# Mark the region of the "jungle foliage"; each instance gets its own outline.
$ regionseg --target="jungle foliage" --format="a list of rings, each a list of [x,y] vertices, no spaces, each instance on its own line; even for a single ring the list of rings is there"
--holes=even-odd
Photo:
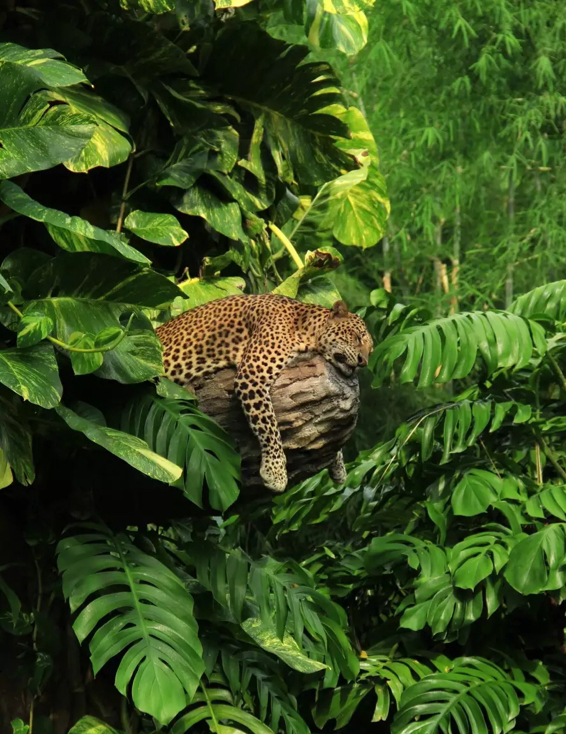
[[[438,732],[559,732],[566,729],[563,611],[566,559],[566,500],[564,324],[566,280],[544,283],[498,309],[461,311],[462,295],[428,312],[410,287],[392,287],[375,244],[386,253],[389,206],[375,142],[364,115],[348,93],[358,77],[336,76],[350,54],[362,60],[370,21],[391,11],[391,25],[376,21],[377,32],[394,32],[393,19],[402,11],[425,49],[430,30],[409,2],[373,5],[369,0],[238,0],[81,0],[62,2],[12,2],[0,19],[0,292],[0,723],[17,734],[107,734],[163,731],[226,734],[305,734],[337,728],[431,734]],[[276,291],[305,301],[330,304],[356,280],[368,292],[359,310],[373,330],[377,346],[369,366],[374,386],[416,386],[435,404],[398,425],[390,436],[364,418],[364,434],[380,441],[350,463],[347,484],[335,487],[325,471],[272,500],[239,497],[239,457],[229,436],[200,411],[191,393],[161,378],[161,351],[153,327],[186,309],[230,293]],[[462,20],[437,25],[440,39],[452,50]],[[486,8],[484,36],[466,34],[478,46],[492,43]],[[383,145],[392,188],[398,187],[394,163]],[[371,126],[378,133],[394,123],[385,114]],[[399,227],[408,192],[389,226]],[[448,13],[454,3],[421,6]]]

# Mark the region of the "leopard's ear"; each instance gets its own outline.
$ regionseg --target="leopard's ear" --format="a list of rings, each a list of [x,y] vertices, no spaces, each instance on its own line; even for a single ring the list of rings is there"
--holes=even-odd
[[[334,303],[332,309],[332,314],[334,318],[345,318],[348,314],[348,310],[347,306],[343,301],[339,300]]]

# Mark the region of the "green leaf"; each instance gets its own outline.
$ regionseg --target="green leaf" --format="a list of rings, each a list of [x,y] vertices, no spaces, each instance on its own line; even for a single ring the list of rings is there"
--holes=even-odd
[[[454,379],[464,379],[481,359],[488,376],[500,368],[515,370],[525,367],[537,349],[543,353],[546,348],[545,340],[540,340],[540,326],[513,314],[488,311],[456,314],[404,329],[381,342],[370,356],[370,366],[376,374],[374,386],[380,385],[385,376],[391,373],[394,363],[404,355],[404,359],[399,378],[401,383],[412,382],[419,373],[419,388],[428,387],[434,384],[443,384]]]
[[[179,483],[188,499],[202,508],[204,480],[208,486],[209,502],[214,509],[225,510],[237,499],[239,492],[237,483],[240,473],[240,458],[230,438],[216,422],[194,407],[190,402],[174,399],[167,399],[146,395],[133,401],[123,416],[122,427],[144,438],[152,448],[178,465],[184,467],[184,478]]]
[[[312,710],[314,720],[317,727],[322,730],[329,720],[336,719],[336,729],[337,730],[343,727],[348,723],[367,694],[372,691],[373,686],[366,684],[354,684],[346,686],[340,686],[332,690],[320,691],[315,705]]]
[[[73,172],[84,173],[96,167],[103,167],[107,168],[118,165],[126,161],[132,151],[132,146],[126,137],[109,125],[101,121],[93,120],[96,124],[92,137],[81,151],[70,159],[63,161],[66,168]]]
[[[563,322],[566,318],[566,279],[545,284],[534,289],[522,295],[513,302],[508,310],[513,313],[524,318],[533,318],[539,316],[546,316],[556,321]]]
[[[117,456],[141,472],[159,481],[171,484],[178,480],[182,473],[182,468],[151,450],[145,441],[122,431],[97,424],[85,418],[63,405],[59,405],[55,410],[72,430],[82,432],[88,439]]]
[[[35,478],[35,473],[32,450],[32,433],[23,409],[22,401],[11,393],[3,390],[0,396],[0,446],[19,483],[25,486],[32,484]]]
[[[505,573],[505,577],[511,586],[522,594],[537,594],[547,590],[560,589],[566,582],[566,548],[563,524],[554,524],[547,526],[538,532],[523,538],[513,547]]]
[[[80,217],[66,215],[65,213],[43,206],[29,197],[20,187],[10,181],[1,181],[0,186],[0,198],[5,204],[18,213],[45,224],[54,241],[63,249],[72,252],[78,252],[89,251],[122,257],[137,263],[150,263],[149,259],[127,244],[125,238],[114,232],[110,232],[94,226]]]
[[[242,217],[239,205],[234,202],[223,201],[210,191],[196,183],[181,197],[174,201],[174,205],[180,212],[205,219],[212,228],[232,240],[237,240],[248,243],[249,239],[242,228]]]
[[[94,347],[109,347],[129,321],[128,335],[113,349],[104,353],[103,363],[97,373],[101,377],[127,383],[140,382],[162,374],[162,348],[149,320],[141,311],[141,307],[156,309],[169,305],[174,298],[182,293],[174,283],[150,269],[140,267],[132,263],[93,253],[78,253],[73,255],[61,254],[37,270],[29,280],[24,293],[30,301],[23,311],[25,316],[29,311],[35,314],[39,313],[51,319],[55,326],[54,334],[64,343],[68,343],[74,333],[91,335],[94,340]],[[132,312],[136,317],[130,322]]]
[[[374,246],[383,236],[389,211],[389,201],[386,196],[384,183],[380,173],[372,168],[366,166],[345,174],[324,184],[302,213],[289,237],[298,245],[305,246],[320,238],[328,238],[331,234],[343,244],[365,248]]]
[[[116,730],[104,722],[92,716],[84,716],[69,730],[68,734],[121,734]]]
[[[40,311],[35,312],[30,308],[20,320],[18,326],[17,343],[19,347],[25,347],[32,346],[41,341],[51,334],[54,328],[54,322]]]
[[[75,375],[83,375],[92,373],[101,367],[103,363],[103,353],[99,352],[81,352],[69,351],[69,355]],[[93,335],[76,332],[70,335],[68,345],[76,349],[90,350],[95,348],[95,338]]]
[[[126,218],[123,225],[139,237],[153,243],[165,246],[179,246],[188,238],[188,234],[181,228],[178,221],[173,215],[152,213],[137,210],[131,212]]]
[[[39,344],[26,348],[13,348],[0,350],[0,383],[4,385],[19,395],[25,400],[45,408],[52,408],[59,404],[62,394],[62,387],[53,348],[50,344]]]
[[[405,690],[391,728],[392,734],[434,734],[450,731],[457,731],[463,734],[470,731],[498,734],[512,730],[520,709],[520,702],[513,683],[502,670],[489,661],[478,658],[458,658],[449,672],[429,675]],[[534,686],[526,684],[525,689],[533,692]]]
[[[32,277],[27,281],[24,294],[27,299],[70,298],[143,307],[150,309],[163,309],[170,305],[175,298],[184,294],[171,280],[149,268],[141,266],[125,260],[118,260],[103,254],[87,253],[68,254],[62,253],[35,270]]]
[[[277,656],[293,669],[306,674],[328,669],[329,666],[307,657],[300,649],[297,643],[291,635],[286,634],[280,640],[274,627],[264,623],[258,618],[249,618],[240,624],[242,629],[263,649]]]
[[[0,88],[2,92],[2,104],[0,108],[0,180],[53,167],[79,154],[91,139],[94,129],[90,118],[74,111],[68,105],[54,104],[40,90],[44,88],[45,83],[42,78],[42,72],[37,73],[31,68],[10,61],[0,62]],[[45,73],[51,74],[44,64]]]
[[[30,731],[29,725],[25,724],[22,719],[15,719],[11,721],[12,734],[29,734],[29,729]]]
[[[185,189],[191,188],[203,172],[217,171],[228,173],[233,169],[238,159],[239,135],[233,127],[223,124],[222,126],[202,129],[198,130],[193,133],[186,133],[176,145],[165,167],[157,179],[156,186],[173,186]]]
[[[241,7],[247,4],[253,0],[214,0],[214,3],[217,10],[222,9],[236,7]]]
[[[183,709],[194,694],[204,670],[196,620],[193,615],[193,600],[183,581],[169,568],[154,557],[142,552],[124,535],[113,536],[107,529],[90,526],[88,533],[63,540],[58,544],[58,566],[63,578],[63,592],[73,612],[86,604],[75,620],[73,628],[80,642],[90,636],[89,646],[95,675],[110,660],[123,653],[116,674],[116,687],[125,697],[130,690],[135,707],[166,725]]]
[[[240,277],[215,277],[211,278],[193,278],[180,283],[179,287],[185,295],[186,299],[180,299],[174,303],[172,310],[176,315],[186,310],[194,308],[210,301],[226,297],[232,295],[241,295],[245,288],[246,284],[244,279]]]
[[[347,14],[343,12],[339,14],[335,12],[327,12],[327,7],[332,4],[325,0],[310,0],[306,5],[307,11],[306,15],[305,32],[309,41],[315,48],[324,49],[337,49],[350,56],[355,55],[366,45],[368,37],[368,21],[363,11],[351,11]]]
[[[82,83],[88,81],[81,70],[65,61],[61,54],[51,49],[29,49],[14,43],[0,43],[0,65],[7,64],[21,65],[23,69],[34,74],[40,80],[42,84],[51,87],[64,87]]]
[[[219,720],[226,720],[242,725],[253,734],[275,734],[272,730],[248,712],[230,705],[216,703],[198,708],[180,718],[171,729],[171,734],[183,734],[199,722],[208,719],[211,731],[215,731]],[[225,734],[225,730],[230,727],[222,727],[220,734]],[[242,730],[231,728],[232,731],[240,732]]]
[[[351,159],[334,145],[335,137],[348,137],[347,125],[324,110],[330,105],[343,103],[338,81],[327,63],[302,63],[309,52],[307,48],[297,46],[290,49],[286,44],[271,37],[254,23],[241,23],[232,25],[227,24],[212,50],[204,76],[219,87],[223,93],[232,98],[237,98],[239,105],[251,111],[256,118],[263,116],[265,139],[281,179],[289,183],[294,180],[303,185],[317,186],[340,175],[344,168],[351,168]]]
[[[451,499],[452,507],[455,514],[467,517],[471,517],[485,512],[487,508],[497,500],[502,490],[502,479],[490,472],[479,469],[470,469],[454,488]]]
[[[128,9],[139,9],[143,11],[158,14],[168,12],[174,9],[176,0],[120,0],[121,7]]]
[[[0,489],[3,489],[13,483],[13,476],[11,468],[3,451],[0,449]]]

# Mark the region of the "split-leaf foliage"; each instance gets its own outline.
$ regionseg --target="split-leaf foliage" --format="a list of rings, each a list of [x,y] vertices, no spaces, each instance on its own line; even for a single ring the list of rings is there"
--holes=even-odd
[[[0,14],[0,324],[0,723],[17,734],[112,734],[141,731],[300,734],[333,728],[406,734],[531,732],[549,734],[566,730],[563,610],[566,582],[566,495],[564,323],[565,281],[545,283],[499,309],[458,311],[458,297],[432,315],[382,290],[373,290],[362,310],[378,344],[370,363],[374,386],[408,384],[440,398],[349,463],[346,485],[335,486],[325,471],[272,500],[244,503],[239,497],[239,457],[229,436],[199,409],[191,393],[161,378],[161,348],[153,328],[174,315],[226,294],[276,292],[328,306],[341,295],[340,271],[372,259],[372,246],[384,241],[389,204],[372,132],[336,72],[341,58],[361,51],[368,37],[368,17],[393,5],[372,9],[372,0],[197,0],[28,0]],[[400,4],[416,33],[432,27],[470,41],[475,35],[451,2],[436,4],[452,21],[422,26],[411,3]],[[501,2],[498,22],[508,33],[513,24]],[[487,20],[482,43],[494,45]],[[435,142],[433,124],[421,134]],[[548,81],[542,61],[535,72]]]

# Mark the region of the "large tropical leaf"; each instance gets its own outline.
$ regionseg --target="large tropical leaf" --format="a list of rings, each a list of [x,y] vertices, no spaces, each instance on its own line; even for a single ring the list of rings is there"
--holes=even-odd
[[[308,672],[321,669],[322,661],[331,668],[336,681],[340,672],[349,681],[358,673],[359,663],[344,632],[346,617],[342,608],[327,598],[317,590],[309,573],[294,563],[285,564],[266,557],[259,562],[253,562],[239,550],[227,552],[210,544],[192,543],[187,546],[185,561],[195,566],[198,581],[213,594],[215,600],[229,611],[246,632],[264,649],[276,655],[292,667]]]
[[[146,212],[137,210],[129,213],[124,222],[124,226],[139,237],[148,241],[165,246],[178,246],[186,240],[188,235],[181,227],[177,219],[172,214],[162,214]]]
[[[61,401],[62,387],[53,348],[50,344],[38,344],[28,348],[13,348],[0,350],[0,382],[26,400],[45,408],[53,408]]]
[[[532,535],[524,535],[511,551],[509,562],[505,571],[505,579],[521,594],[536,594],[544,591],[562,588],[566,582],[566,540],[564,523],[548,525]]]
[[[63,592],[73,612],[81,610],[72,626],[80,642],[91,636],[89,644],[94,674],[115,657],[122,654],[115,678],[116,687],[125,697],[130,689],[135,707],[166,724],[184,708],[195,692],[204,669],[197,625],[192,612],[193,600],[185,585],[173,571],[154,557],[141,551],[124,535],[115,536],[103,528],[91,525],[85,534],[62,540],[58,546],[58,566],[63,578]]]
[[[206,705],[199,705],[181,717],[171,729],[171,734],[184,734],[193,728],[198,722],[206,721],[210,730],[219,734],[240,734],[244,731],[248,731],[252,734],[275,734],[272,730],[261,721],[248,712],[233,705],[223,703],[226,699],[225,692],[210,688],[207,693]],[[225,721],[227,724],[219,724],[218,721]],[[218,700],[222,701],[222,703],[215,702]]]
[[[420,388],[465,378],[481,359],[488,376],[498,369],[518,369],[527,365],[536,350],[541,354],[547,350],[542,328],[537,324],[510,313],[479,312],[457,314],[420,325],[411,326],[385,339],[373,352],[369,363],[376,375],[374,385],[379,385],[391,372],[396,361],[403,357],[403,365],[398,376],[401,383],[412,382],[418,374]]]
[[[181,468],[167,459],[152,451],[146,442],[137,437],[89,419],[90,415],[88,406],[80,405],[76,406],[76,412],[60,404],[56,409],[57,413],[71,429],[83,433],[89,440],[122,459],[138,470],[154,479],[171,484],[178,480],[182,472]],[[85,413],[84,417],[80,412]]]
[[[397,431],[398,441],[402,446],[407,440],[419,440],[421,444],[421,456],[423,461],[428,461],[437,445],[442,451],[441,464],[448,462],[452,454],[462,452],[476,444],[479,437],[486,431],[493,433],[505,425],[517,425],[525,423],[531,418],[532,410],[530,405],[512,401],[476,400],[463,399],[456,402],[438,406],[424,411],[416,415]]]
[[[88,251],[122,257],[137,263],[146,264],[150,263],[149,259],[129,245],[123,236],[115,232],[111,232],[92,225],[82,218],[68,215],[63,212],[43,206],[31,198],[17,185],[8,181],[2,181],[0,185],[0,198],[5,204],[18,213],[45,224],[52,238],[61,248],[70,252],[81,252]]]
[[[35,478],[35,471],[32,450],[32,433],[23,411],[21,401],[14,395],[5,390],[0,395],[0,447],[20,483],[24,485],[31,484]]]
[[[80,69],[65,61],[63,55],[52,49],[29,49],[14,43],[0,43],[0,64],[12,64],[20,66],[22,71],[25,70],[30,72],[40,80],[43,86],[54,87],[66,87],[79,84],[88,80]]]
[[[460,658],[455,660],[450,670],[427,676],[403,693],[400,708],[396,715],[391,728],[392,734],[433,734],[450,731],[466,734],[470,731],[498,734],[512,730],[520,710],[521,701],[513,681],[496,665],[480,658]],[[522,689],[533,695],[536,687],[522,684]]]
[[[184,475],[179,484],[188,498],[198,506],[203,507],[203,487],[206,480],[210,505],[216,510],[225,510],[237,499],[239,492],[237,481],[240,473],[240,458],[230,438],[218,424],[188,401],[162,398],[148,394],[133,401],[123,415],[122,428],[143,438],[153,450],[184,468]]]
[[[309,49],[297,46],[291,47],[271,37],[253,24],[229,24],[213,49],[205,73],[206,79],[212,81],[229,97],[253,113],[256,117],[263,116],[265,141],[271,152],[281,178],[290,182],[295,180],[304,185],[320,185],[340,174],[345,167],[351,167],[352,160],[334,145],[334,137],[348,137],[348,128],[343,122],[322,110],[332,104],[342,104],[341,96],[337,90],[339,85],[330,67],[324,63],[303,63]]]
[[[154,331],[149,320],[141,311],[141,307],[155,309],[167,306],[182,293],[174,284],[151,269],[140,267],[128,261],[117,260],[106,255],[91,253],[62,254],[35,270],[24,284],[24,295],[29,301],[24,308],[24,326],[38,324],[37,319],[49,319],[55,336],[64,343],[80,348],[104,348],[103,362],[92,363],[87,372],[98,368],[97,374],[102,377],[128,383],[140,382],[162,373],[161,344]],[[114,348],[109,349],[129,322],[127,333]],[[21,274],[15,266],[11,272],[19,279],[24,277],[25,269]],[[85,374],[83,364],[78,373]]]
[[[274,732],[280,731],[280,727],[284,726],[287,734],[309,734],[309,727],[298,712],[296,699],[287,687],[285,678],[281,670],[281,664],[266,653],[256,648],[252,650],[239,640],[233,639],[228,643],[222,643],[219,650],[222,669],[227,679],[234,697],[238,697],[242,688],[242,682],[251,679],[249,686],[257,691],[259,714],[261,720],[267,723]]]
[[[328,0],[309,0],[306,4],[306,13],[305,32],[310,43],[316,47],[324,49],[335,48],[350,56],[356,54],[366,45],[368,36],[368,21],[364,11],[336,12],[332,2]]]
[[[511,305],[508,310],[512,313],[516,314],[525,318],[532,318],[538,316],[544,316],[560,322],[564,321],[566,317],[566,280],[561,280],[540,286],[516,299]]]
[[[56,104],[40,91],[45,85],[43,74],[58,74],[60,69],[48,71],[47,63],[39,63],[44,71],[36,72],[32,67],[11,61],[3,61],[0,57],[0,88],[2,92],[2,104],[0,108],[0,180],[35,171],[45,170],[79,155],[91,139],[96,129],[91,118],[72,109],[67,105]]]

